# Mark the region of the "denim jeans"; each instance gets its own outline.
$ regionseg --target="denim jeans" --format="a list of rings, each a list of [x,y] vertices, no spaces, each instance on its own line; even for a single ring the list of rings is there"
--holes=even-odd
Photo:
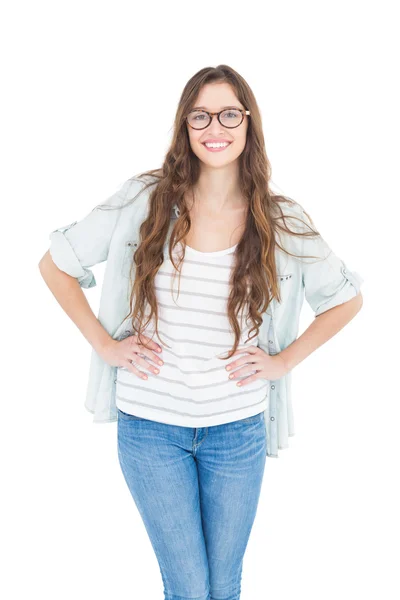
[[[127,485],[142,519],[158,561],[164,588],[164,600],[240,600],[243,558],[257,510],[266,459],[266,431],[263,411],[257,415],[225,424],[198,428],[170,425],[127,414],[118,409],[118,458]]]

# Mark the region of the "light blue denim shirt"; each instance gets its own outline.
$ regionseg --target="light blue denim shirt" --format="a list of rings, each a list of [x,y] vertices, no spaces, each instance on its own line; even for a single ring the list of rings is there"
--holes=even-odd
[[[90,267],[107,260],[101,293],[98,319],[110,336],[119,340],[129,335],[128,323],[124,318],[129,312],[129,271],[134,252],[139,244],[139,227],[148,214],[149,196],[154,186],[142,191],[132,203],[127,202],[144,188],[144,182],[132,176],[104,203],[110,206],[124,206],[118,210],[100,209],[98,205],[85,217],[50,233],[50,252],[53,260],[59,269],[76,278],[83,289],[96,286],[95,277]],[[315,238],[279,233],[279,243],[292,254],[321,257],[322,260],[294,258],[276,248],[276,261],[281,297],[280,304],[274,299],[269,305],[259,331],[258,346],[271,355],[280,352],[298,338],[299,321],[304,295],[316,316],[357,296],[363,280],[358,273],[349,270],[343,261],[331,249],[322,237]],[[288,437],[294,435],[294,424],[291,391],[291,372],[277,380],[270,381],[269,405],[265,412],[268,457],[278,457],[278,450],[288,448]],[[117,367],[106,364],[93,349],[91,358],[85,404],[86,409],[93,414],[93,423],[117,422],[117,412],[115,399]],[[284,214],[300,217],[308,223],[301,204],[284,205]],[[180,210],[175,204],[171,212],[171,221],[167,241]],[[294,219],[288,221],[291,230],[304,231],[299,222]]]

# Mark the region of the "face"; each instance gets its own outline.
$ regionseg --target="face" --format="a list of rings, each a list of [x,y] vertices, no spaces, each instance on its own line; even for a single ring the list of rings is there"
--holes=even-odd
[[[241,124],[234,128],[225,127],[219,123],[216,114],[210,123],[206,128],[199,130],[194,129],[187,124],[190,144],[193,151],[200,161],[211,167],[219,168],[235,161],[243,151],[246,143],[246,138],[249,118],[246,114]],[[246,109],[236,96],[234,91],[228,83],[217,83],[213,84],[206,84],[202,89],[197,98],[193,108],[201,108],[210,112],[218,112],[227,107],[231,108],[236,107],[244,110]],[[216,149],[208,149],[203,143],[211,139],[214,141],[229,142],[228,147]]]

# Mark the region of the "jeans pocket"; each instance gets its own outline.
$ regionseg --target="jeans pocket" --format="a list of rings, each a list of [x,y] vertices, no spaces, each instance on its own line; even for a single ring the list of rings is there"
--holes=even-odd
[[[117,407],[118,418],[122,419],[123,420],[145,420],[147,419],[134,415],[124,412]]]
[[[247,418],[241,419],[240,422],[247,423],[251,423],[260,421],[264,419],[264,410],[256,415],[251,416]]]

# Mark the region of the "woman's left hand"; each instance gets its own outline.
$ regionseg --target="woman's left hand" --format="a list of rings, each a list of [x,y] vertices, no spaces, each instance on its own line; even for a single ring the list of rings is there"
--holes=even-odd
[[[270,355],[257,346],[250,346],[245,349],[238,349],[232,356],[246,353],[245,355],[230,363],[225,367],[228,372],[235,370],[228,378],[234,380],[250,373],[252,374],[237,382],[237,386],[241,387],[258,379],[276,380],[287,374],[288,369],[282,357],[278,354],[274,355]]]

